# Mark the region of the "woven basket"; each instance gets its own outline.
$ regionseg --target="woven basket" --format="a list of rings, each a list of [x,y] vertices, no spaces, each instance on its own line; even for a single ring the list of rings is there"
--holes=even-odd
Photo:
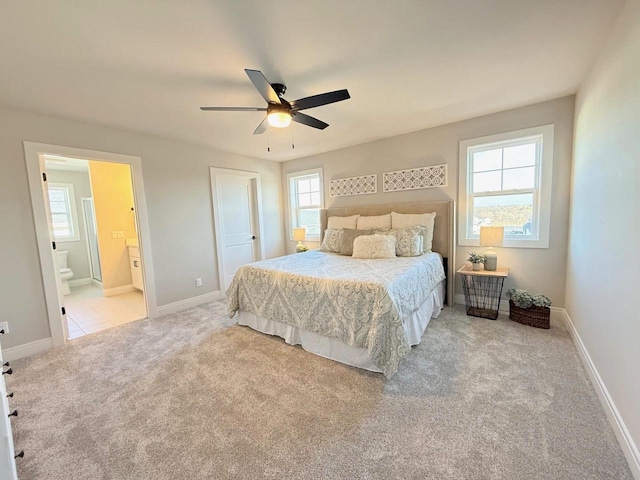
[[[517,306],[509,299],[510,311],[509,318],[514,321],[522,324],[538,328],[549,329],[550,327],[550,309],[547,307],[532,306],[525,309]]]

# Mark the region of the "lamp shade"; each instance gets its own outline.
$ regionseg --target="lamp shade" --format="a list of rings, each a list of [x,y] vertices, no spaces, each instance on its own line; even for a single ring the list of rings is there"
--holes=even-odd
[[[296,241],[304,241],[306,238],[306,228],[294,228],[293,231],[293,240]]]
[[[496,247],[500,247],[503,245],[504,233],[504,227],[480,227],[480,246]]]

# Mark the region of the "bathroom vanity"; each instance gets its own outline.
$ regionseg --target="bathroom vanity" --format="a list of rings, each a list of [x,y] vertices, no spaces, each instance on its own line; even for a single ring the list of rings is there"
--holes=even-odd
[[[126,239],[126,245],[128,249],[131,270],[132,282],[133,286],[137,289],[143,291],[144,289],[141,261],[138,241],[135,237],[131,239]]]

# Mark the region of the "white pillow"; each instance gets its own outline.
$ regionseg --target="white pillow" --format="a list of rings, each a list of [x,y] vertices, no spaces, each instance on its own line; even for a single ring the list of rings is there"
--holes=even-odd
[[[374,234],[389,235],[396,237],[396,256],[401,257],[412,257],[421,256],[423,253],[423,239],[422,232],[425,227],[416,226],[403,229],[374,230]]]
[[[402,229],[415,226],[420,226],[425,227],[423,231],[423,252],[431,251],[433,238],[434,224],[436,213],[412,214],[400,214],[392,211],[391,216],[393,229]]]
[[[320,249],[322,251],[327,251],[336,253],[340,253],[342,242],[343,233],[342,229],[326,229]]]
[[[396,237],[389,235],[364,235],[356,238],[353,245],[353,258],[368,259],[373,259],[396,258]]]
[[[376,229],[391,229],[391,217],[390,213],[385,215],[375,216],[359,216],[357,219],[357,229],[361,230]]]
[[[356,229],[357,224],[357,220],[360,215],[352,215],[354,216],[343,217],[339,217],[335,216],[329,217],[327,227],[329,229],[338,229],[347,228]]]

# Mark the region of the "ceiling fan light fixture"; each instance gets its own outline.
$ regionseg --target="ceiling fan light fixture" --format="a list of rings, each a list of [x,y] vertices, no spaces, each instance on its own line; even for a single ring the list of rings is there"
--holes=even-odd
[[[268,124],[273,127],[280,128],[284,128],[289,126],[291,122],[291,116],[288,112],[280,111],[276,111],[268,114],[267,117]]]

